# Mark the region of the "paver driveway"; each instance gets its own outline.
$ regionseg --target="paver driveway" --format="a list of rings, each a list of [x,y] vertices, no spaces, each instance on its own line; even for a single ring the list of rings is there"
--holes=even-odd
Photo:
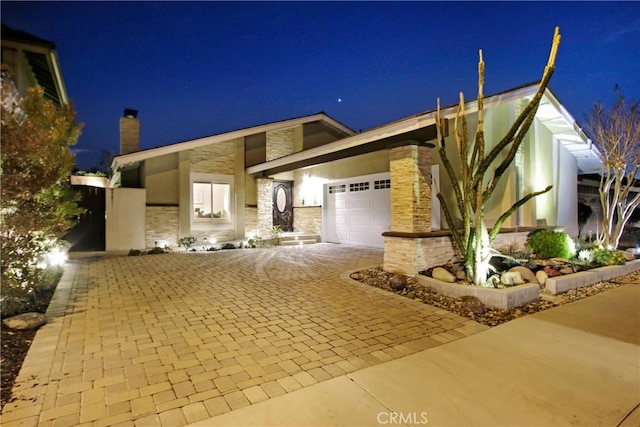
[[[376,364],[397,358],[478,332],[486,327],[448,312],[349,280],[346,271],[382,264],[382,250],[326,244],[304,246],[134,257],[111,257],[77,260],[70,269],[71,279],[60,285],[48,315],[61,314],[39,331],[21,372],[15,392],[19,399],[4,408],[2,424],[71,426],[80,425],[185,425]]]

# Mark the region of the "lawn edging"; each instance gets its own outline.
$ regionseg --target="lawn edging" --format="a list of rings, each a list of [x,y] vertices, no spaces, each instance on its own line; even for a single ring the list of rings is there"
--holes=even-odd
[[[486,306],[493,308],[506,310],[525,305],[532,301],[539,299],[539,285],[530,283],[515,286],[507,288],[493,288],[474,286],[458,283],[451,283],[445,282],[426,276],[419,274],[413,277],[422,285],[434,289],[440,294],[454,298],[465,296],[473,296],[477,298]]]
[[[598,267],[590,270],[567,275],[552,277],[547,278],[545,285],[546,289],[552,294],[558,294],[566,292],[570,290],[588,286],[602,281],[606,281],[616,277],[620,277],[634,272],[640,270],[640,260],[630,261],[623,265]]]

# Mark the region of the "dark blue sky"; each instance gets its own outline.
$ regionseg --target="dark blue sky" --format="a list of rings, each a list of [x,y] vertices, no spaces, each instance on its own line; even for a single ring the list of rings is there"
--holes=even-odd
[[[118,151],[118,121],[125,107],[138,109],[141,122],[141,148],[150,148],[245,127],[324,111],[355,130],[364,130],[433,108],[439,96],[444,105],[456,102],[459,90],[469,99],[476,97],[477,51],[482,47],[486,64],[485,94],[492,94],[540,79],[547,57],[555,25],[561,26],[562,40],[551,88],[578,121],[584,123],[589,108],[596,100],[612,101],[616,83],[629,99],[640,99],[640,3],[636,2],[411,2],[295,2],[224,3],[218,2],[14,2],[1,1],[2,23],[55,42],[69,96],[74,101],[79,120],[86,125],[77,147],[79,167],[87,169],[98,162],[100,149]]]

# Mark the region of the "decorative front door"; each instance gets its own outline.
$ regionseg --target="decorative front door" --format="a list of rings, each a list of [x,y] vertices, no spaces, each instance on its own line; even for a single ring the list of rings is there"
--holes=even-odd
[[[279,226],[283,232],[289,232],[293,231],[293,212],[292,189],[292,182],[288,181],[274,181],[273,186],[273,226]]]

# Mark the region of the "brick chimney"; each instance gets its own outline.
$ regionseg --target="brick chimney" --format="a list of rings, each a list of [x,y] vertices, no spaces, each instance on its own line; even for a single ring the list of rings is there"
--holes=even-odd
[[[139,151],[140,129],[140,122],[137,118],[138,111],[131,109],[124,109],[124,116],[120,118],[120,155],[127,154]]]

